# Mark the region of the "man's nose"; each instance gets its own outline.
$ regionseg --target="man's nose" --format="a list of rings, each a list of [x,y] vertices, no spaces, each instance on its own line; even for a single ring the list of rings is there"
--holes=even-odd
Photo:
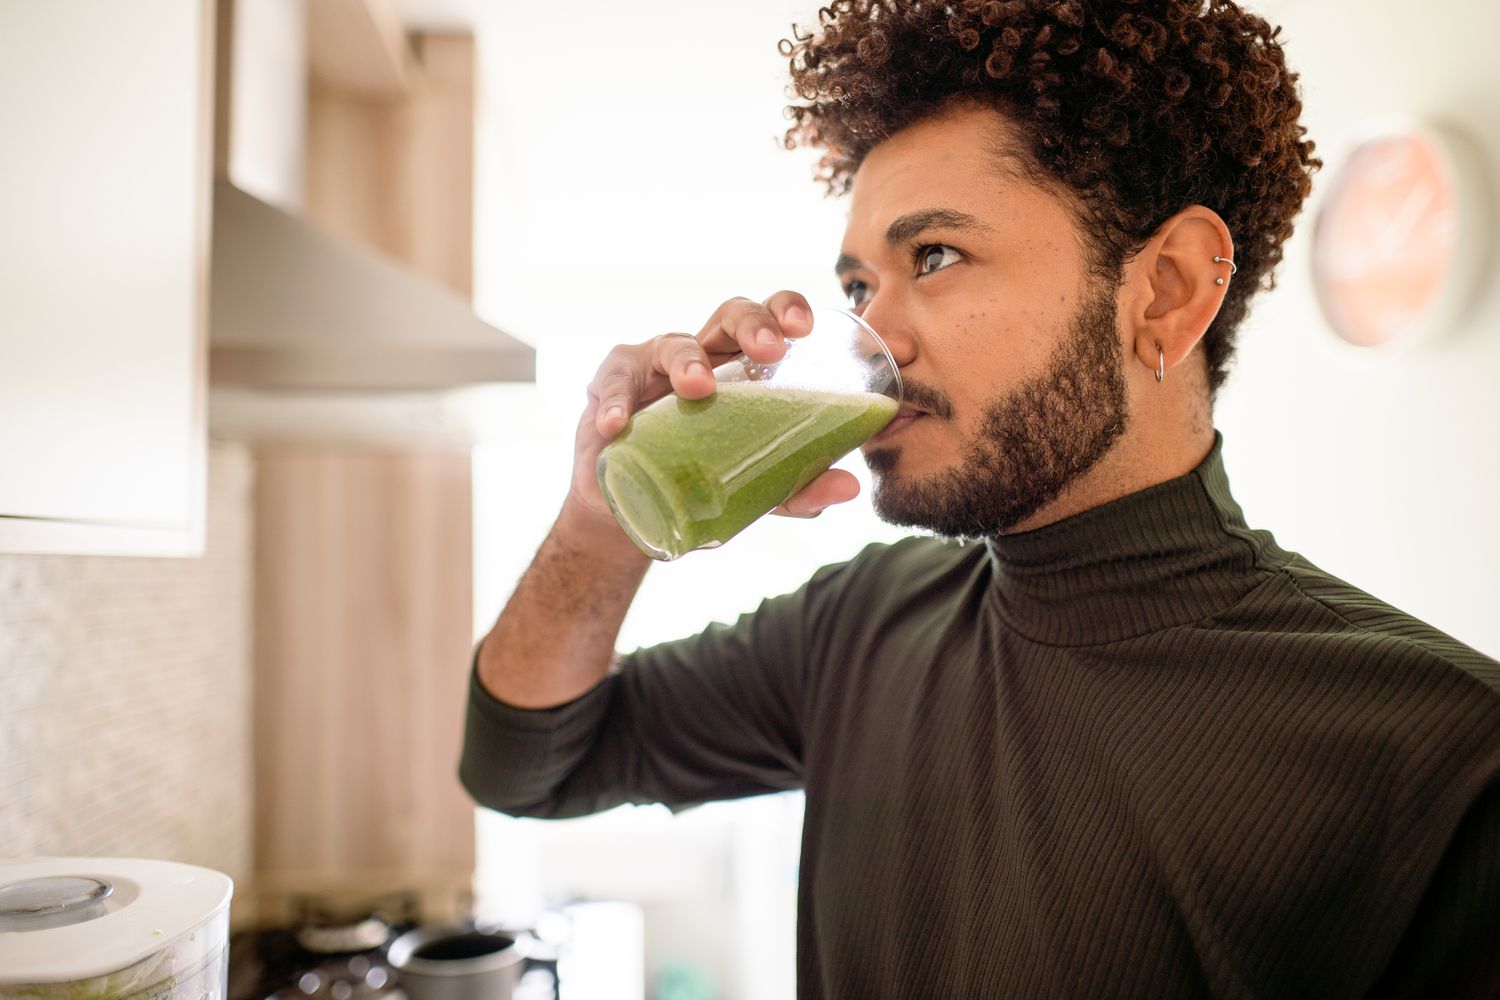
[[[885,343],[899,368],[906,368],[916,359],[918,344],[916,333],[905,311],[895,307],[893,302],[881,302],[878,296],[872,298],[860,315]]]

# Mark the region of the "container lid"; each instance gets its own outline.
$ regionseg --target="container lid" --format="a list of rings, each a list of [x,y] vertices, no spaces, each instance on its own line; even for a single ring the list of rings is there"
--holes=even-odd
[[[20,862],[0,861],[0,985],[59,983],[105,975],[124,969],[174,945],[228,905],[233,883],[225,874],[201,867],[166,861],[85,857],[34,859]]]

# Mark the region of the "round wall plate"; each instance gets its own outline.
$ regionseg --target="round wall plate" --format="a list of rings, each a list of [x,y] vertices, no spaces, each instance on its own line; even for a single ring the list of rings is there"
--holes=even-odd
[[[1336,176],[1315,220],[1312,258],[1313,282],[1320,308],[1336,334],[1351,345],[1399,351],[1439,340],[1460,326],[1489,273],[1492,221],[1488,165],[1475,146],[1457,132],[1408,119],[1385,119],[1370,126]]]

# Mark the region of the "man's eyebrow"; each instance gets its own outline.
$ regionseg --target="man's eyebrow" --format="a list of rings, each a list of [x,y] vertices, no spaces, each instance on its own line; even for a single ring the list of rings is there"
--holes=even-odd
[[[889,247],[896,248],[906,243],[925,230],[932,228],[941,228],[990,232],[990,228],[973,215],[950,209],[929,209],[906,214],[899,217],[890,224],[884,237]]]
[[[927,209],[900,216],[888,226],[885,236],[886,243],[893,248],[898,248],[928,229],[938,228],[987,232],[993,232],[992,228],[976,217],[959,211],[948,209]],[[860,260],[848,254],[840,254],[835,265],[835,274],[840,275],[864,266]]]

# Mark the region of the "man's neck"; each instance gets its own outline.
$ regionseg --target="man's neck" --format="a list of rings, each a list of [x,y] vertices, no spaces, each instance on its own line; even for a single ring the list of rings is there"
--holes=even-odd
[[[1198,466],[1214,446],[1214,433],[1210,421],[1203,421],[1201,428],[1196,421],[1190,431],[1180,426],[1131,428],[1095,466],[1071,483],[1053,500],[1003,534],[1016,534],[1041,528],[1188,473]]]

